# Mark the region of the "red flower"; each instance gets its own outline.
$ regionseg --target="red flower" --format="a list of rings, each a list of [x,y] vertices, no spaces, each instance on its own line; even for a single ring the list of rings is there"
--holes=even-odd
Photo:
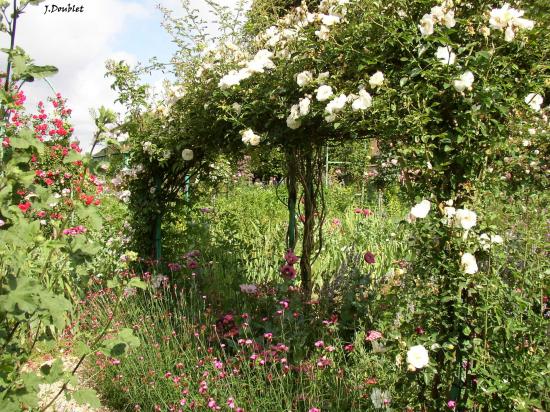
[[[375,256],[372,252],[368,251],[367,251],[364,256],[364,259],[366,263],[370,264],[374,264],[375,262]]]
[[[28,201],[26,202],[18,205],[19,209],[24,213],[26,213],[31,206],[32,204]]]

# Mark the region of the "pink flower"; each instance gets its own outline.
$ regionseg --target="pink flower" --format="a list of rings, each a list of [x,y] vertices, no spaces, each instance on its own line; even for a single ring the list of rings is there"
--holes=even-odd
[[[289,305],[288,301],[284,300],[282,301],[279,302],[279,303],[283,308],[284,309],[288,309]]]
[[[187,402],[186,398],[182,398],[179,402],[181,406],[184,406]]]
[[[298,262],[299,258],[294,254],[293,250],[289,249],[288,249],[284,256],[284,258],[287,264],[289,265],[293,265]]]
[[[317,362],[317,366],[322,369],[323,369],[326,367],[331,365],[332,361],[325,356],[322,356]]]
[[[322,340],[318,340],[320,341],[317,341],[314,343],[315,347],[319,348],[324,347],[324,342]]]
[[[454,410],[456,407],[456,402],[453,400],[449,400],[447,403],[447,405],[449,408]]]
[[[235,403],[233,398],[231,397],[227,399],[227,404],[230,409],[234,409],[235,407]]]
[[[319,408],[313,407],[311,408],[310,408],[308,412],[321,412],[321,410]]]
[[[344,350],[348,352],[352,352],[354,349],[354,344],[350,344],[352,343],[348,344],[344,346]]]
[[[367,335],[365,339],[365,340],[370,341],[374,341],[379,339],[382,338],[383,334],[382,336],[381,332],[370,330],[372,331],[368,331]]]
[[[335,349],[335,347],[331,345],[326,347],[326,351],[331,352],[333,352]]]
[[[264,333],[264,335],[263,335],[265,339],[270,340],[271,340],[273,335],[271,334],[273,333],[267,332],[269,333]]]
[[[194,260],[192,259],[188,259],[187,262],[187,268],[192,270],[197,268],[198,267],[198,263]]]
[[[375,262],[375,257],[373,253],[369,251],[367,251],[364,256],[364,259],[366,263],[370,264],[374,264]]]
[[[297,273],[293,266],[292,266],[287,263],[282,266],[281,265],[280,271],[283,277],[288,280],[292,280],[295,279]]]
[[[335,226],[341,226],[341,220],[337,218],[333,218],[332,221],[332,225]]]

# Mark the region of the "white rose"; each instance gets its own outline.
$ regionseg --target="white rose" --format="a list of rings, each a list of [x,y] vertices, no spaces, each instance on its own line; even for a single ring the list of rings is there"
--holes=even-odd
[[[242,106],[238,103],[237,104],[236,102],[232,104],[232,109],[237,113],[235,114],[240,115],[242,110]]]
[[[372,106],[372,98],[370,94],[366,91],[363,89],[359,91],[359,96],[353,101],[352,106],[353,111],[364,110]]]
[[[340,95],[329,102],[326,107],[325,110],[326,113],[331,114],[339,112],[344,108],[346,103],[347,103],[347,96],[344,94]]]
[[[311,100],[307,97],[300,99],[299,104],[299,110],[300,116],[306,116],[308,113],[309,115]]]
[[[456,21],[454,17],[454,12],[455,11],[451,10],[445,14],[441,20],[441,23],[447,27],[447,28],[451,28],[455,26],[456,25]]]
[[[428,350],[422,345],[417,345],[412,347],[408,350],[406,359],[409,366],[412,366],[415,370],[423,368],[428,365],[429,359]]]
[[[331,86],[326,85],[322,85],[317,89],[317,93],[316,97],[318,101],[325,101],[330,98],[333,94],[333,92]]]
[[[247,129],[242,132],[242,139],[243,143],[255,146],[259,144],[260,140],[260,136],[256,135],[251,129]]]
[[[476,213],[470,210],[466,209],[458,209],[455,216],[455,220],[463,229],[468,230],[475,226],[477,222],[477,217]]]
[[[194,155],[193,151],[190,149],[184,149],[182,152],[182,157],[184,161],[189,161],[193,159]]]
[[[297,79],[296,80],[299,87],[302,87],[308,84],[312,81],[313,81],[313,76],[311,72],[309,71],[303,71],[297,75]]]
[[[532,109],[538,112],[540,110],[544,100],[542,96],[540,94],[530,93],[524,99],[525,103],[529,105]]]
[[[458,80],[454,80],[453,85],[455,89],[459,92],[462,92],[467,89],[467,90],[471,90],[472,89],[472,85],[475,79],[473,73],[470,71],[466,71],[466,72],[462,74]]]
[[[434,33],[434,20],[432,15],[430,14],[425,14],[420,21],[420,23],[418,27],[423,37],[424,36],[428,36]]]
[[[477,262],[474,256],[470,253],[464,253],[461,258],[461,267],[463,271],[467,274],[473,274],[477,273],[478,269]]]
[[[329,38],[330,31],[328,27],[324,25],[321,25],[320,29],[316,31],[315,30],[315,35],[321,40],[327,41]]]
[[[428,214],[431,207],[431,203],[427,200],[423,199],[420,203],[416,204],[412,209],[411,207],[410,215],[414,218],[425,218]]]
[[[384,76],[382,72],[378,71],[372,75],[369,79],[369,83],[372,88],[374,88],[378,87],[382,85],[384,81]]]
[[[515,32],[512,26],[510,26],[506,28],[505,33],[505,41],[508,42],[512,42],[515,37]]]
[[[456,57],[455,53],[452,52],[452,48],[449,46],[440,46],[437,50],[435,57],[439,59],[441,63],[447,65],[451,65],[455,64]]]
[[[301,121],[299,118],[292,116],[294,115],[289,115],[286,120],[286,123],[289,128],[294,130],[299,128],[301,125]]]
[[[503,238],[499,235],[491,235],[491,239],[490,237],[491,243],[498,244],[502,244],[503,242]]]
[[[323,25],[327,26],[331,26],[340,22],[340,18],[339,16],[331,15],[321,15],[321,21]]]

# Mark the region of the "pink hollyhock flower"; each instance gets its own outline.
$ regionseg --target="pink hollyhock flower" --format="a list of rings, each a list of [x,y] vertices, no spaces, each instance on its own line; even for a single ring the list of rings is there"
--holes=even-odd
[[[373,253],[369,251],[367,251],[364,256],[364,259],[366,263],[370,264],[374,264],[375,262],[375,257]]]
[[[365,340],[370,341],[374,341],[379,339],[382,338],[383,334],[382,336],[381,332],[371,330],[370,332],[369,330],[365,339]]]
[[[281,266],[280,271],[283,277],[288,280],[292,280],[295,279],[297,273],[295,269],[291,265],[287,264],[283,264],[285,265]]]
[[[288,265],[293,265],[298,262],[299,258],[294,254],[293,250],[289,249],[288,249],[284,256],[284,258]]]

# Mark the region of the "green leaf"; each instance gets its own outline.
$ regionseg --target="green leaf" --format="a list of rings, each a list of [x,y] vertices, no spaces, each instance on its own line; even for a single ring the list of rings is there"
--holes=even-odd
[[[143,290],[147,289],[147,284],[139,278],[137,277],[133,277],[135,278],[131,278],[127,285],[129,287],[143,289]]]
[[[63,363],[61,359],[57,359],[50,365],[46,364],[42,365],[40,369],[44,378],[44,382],[51,384],[61,380],[64,374]]]
[[[92,389],[87,388],[85,389],[80,389],[76,391],[72,392],[71,397],[80,405],[85,404],[89,404],[92,408],[97,408],[101,407],[101,403],[97,395],[96,391]]]
[[[73,352],[76,356],[80,357],[86,355],[87,355],[92,352],[88,345],[81,341],[76,341],[73,345]]]

